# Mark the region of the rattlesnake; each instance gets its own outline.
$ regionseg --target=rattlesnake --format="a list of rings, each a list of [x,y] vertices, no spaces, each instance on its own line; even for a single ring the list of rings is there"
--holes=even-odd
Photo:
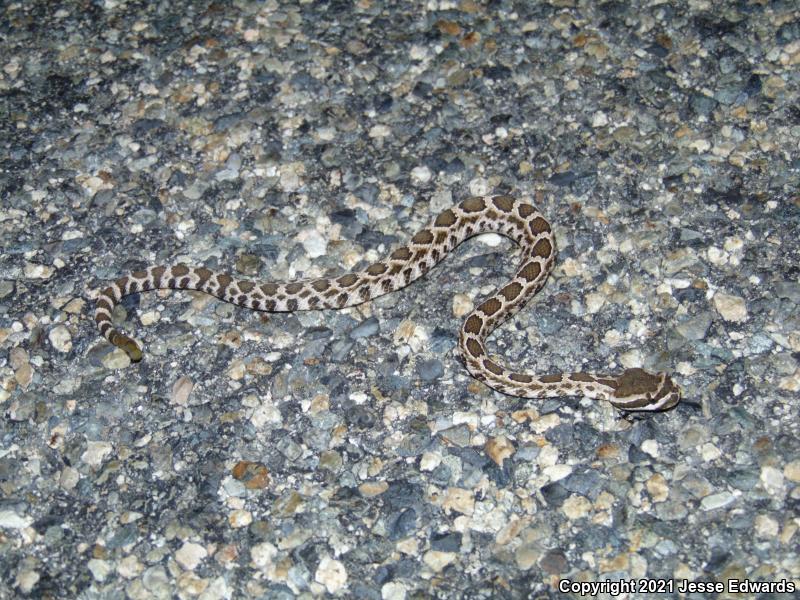
[[[464,240],[483,232],[496,232],[513,240],[522,248],[521,266],[512,279],[468,315],[460,330],[459,346],[470,375],[496,390],[512,396],[535,398],[582,395],[590,398],[606,400],[619,409],[629,411],[650,411],[665,410],[680,402],[680,389],[665,373],[653,374],[638,368],[629,369],[616,376],[580,372],[539,375],[514,372],[489,356],[483,343],[494,329],[515,313],[542,288],[555,260],[556,248],[550,224],[535,207],[507,196],[470,198],[438,215],[428,226],[414,235],[409,244],[395,249],[389,256],[358,273],[350,273],[334,278],[321,278],[282,282],[258,282],[236,279],[228,274],[182,264],[171,266],[154,266],[122,276],[100,292],[96,301],[95,321],[101,333],[113,344],[124,350],[134,362],[142,359],[139,345],[111,325],[111,310],[124,295],[162,288],[200,290],[231,303],[255,310],[277,312],[342,308],[356,305],[402,288],[422,276]]]

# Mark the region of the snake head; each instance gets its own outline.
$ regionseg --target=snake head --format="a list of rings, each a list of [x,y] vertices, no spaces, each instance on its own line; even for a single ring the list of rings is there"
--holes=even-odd
[[[139,362],[142,358],[142,351],[136,342],[128,336],[118,333],[114,333],[109,340],[114,345],[120,348],[127,353],[132,362]]]
[[[629,411],[658,411],[670,409],[680,401],[680,389],[666,373],[651,373],[639,368],[627,369],[618,379],[618,385],[610,401],[617,409]]]

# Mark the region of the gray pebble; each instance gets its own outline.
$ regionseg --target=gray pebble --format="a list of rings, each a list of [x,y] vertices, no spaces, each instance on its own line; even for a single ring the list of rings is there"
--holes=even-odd
[[[372,336],[377,334],[380,330],[380,325],[378,319],[374,317],[370,317],[362,322],[349,332],[349,337],[353,340]]]
[[[444,374],[444,368],[442,362],[438,359],[428,359],[417,362],[417,371],[419,376],[423,381],[430,382],[440,379]]]

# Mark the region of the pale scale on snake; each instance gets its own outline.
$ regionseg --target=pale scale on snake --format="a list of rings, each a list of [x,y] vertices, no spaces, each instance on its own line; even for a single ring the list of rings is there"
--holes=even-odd
[[[100,331],[111,343],[123,349],[134,362],[142,359],[141,350],[136,342],[114,328],[111,322],[111,311],[124,295],[157,289],[185,289],[202,291],[228,302],[253,310],[276,312],[343,308],[353,306],[405,287],[423,275],[466,239],[485,232],[495,232],[514,240],[521,248],[521,263],[514,277],[468,315],[460,330],[459,346],[468,370],[472,376],[504,394],[527,398],[578,396],[606,400],[619,409],[629,411],[655,411],[669,409],[680,401],[680,388],[664,373],[653,374],[638,368],[628,369],[617,375],[580,372],[540,375],[515,372],[489,357],[484,340],[503,322],[513,315],[542,288],[555,261],[556,247],[550,224],[535,207],[507,196],[470,198],[443,212],[412,238],[409,244],[396,249],[386,258],[369,266],[365,271],[336,277],[280,282],[259,282],[239,279],[207,268],[182,265],[154,266],[122,276],[100,292],[96,302],[95,320]]]

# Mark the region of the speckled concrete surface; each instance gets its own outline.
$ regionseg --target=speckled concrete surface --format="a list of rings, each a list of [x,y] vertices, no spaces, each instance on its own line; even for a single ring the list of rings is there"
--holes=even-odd
[[[781,597],[781,588],[800,584],[798,552],[800,334],[797,231],[800,220],[799,12],[795,2],[400,2],[134,2],[10,2],[0,12],[0,596],[40,598],[513,598],[581,596],[569,583],[596,582],[604,597],[709,597],[708,591],[679,593],[679,586],[721,582],[724,597]],[[127,298],[114,320],[145,344],[145,361],[134,365],[97,335],[91,317],[95,289],[128,269],[181,259],[264,279],[315,276],[363,267],[414,232],[438,211],[471,195],[497,192],[528,198],[553,220],[560,247],[559,266],[542,295],[494,337],[493,352],[536,372],[642,366],[674,372],[686,399],[672,412],[628,419],[588,399],[529,401],[498,395],[467,376],[454,347],[460,316],[510,274],[514,248],[493,237],[468,242],[415,286],[354,309],[286,315],[251,313],[195,293],[151,293]],[[648,592],[611,589],[610,582],[653,586]],[[765,586],[736,595],[732,581]]]

